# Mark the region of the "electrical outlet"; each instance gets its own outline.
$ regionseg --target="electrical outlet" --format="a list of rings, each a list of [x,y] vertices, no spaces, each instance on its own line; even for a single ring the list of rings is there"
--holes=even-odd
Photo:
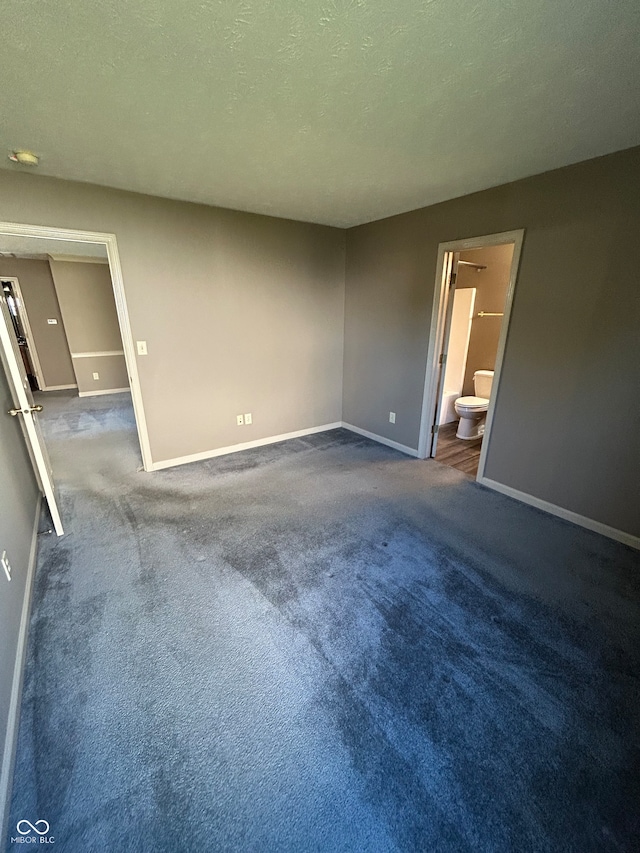
[[[244,421],[245,425],[251,425],[252,423],[252,414],[247,412],[244,416]]]
[[[99,373],[97,372],[93,372],[93,380],[99,380]]]
[[[56,325],[58,324],[58,320],[54,318],[48,318],[47,320],[47,324],[52,325]]]
[[[242,426],[244,423],[244,419],[243,415],[237,415],[236,421],[238,426]]]
[[[395,424],[396,422],[396,413],[391,411],[389,413],[389,422]]]
[[[3,551],[1,561],[1,565],[4,570],[8,581],[11,581],[11,567],[7,555],[6,551]]]
[[[145,341],[137,341],[137,351],[138,355],[147,355],[147,342]]]

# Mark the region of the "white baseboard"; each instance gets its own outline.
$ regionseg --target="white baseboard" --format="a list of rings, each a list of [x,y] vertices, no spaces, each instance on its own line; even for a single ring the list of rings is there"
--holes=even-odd
[[[7,725],[0,778],[0,840],[4,841],[7,834],[7,823],[9,815],[12,781],[18,735],[19,715],[27,641],[32,588],[37,556],[38,530],[42,498],[39,494],[37,502],[25,586],[11,692]]]
[[[357,434],[397,450],[411,457],[418,457],[418,450],[345,422],[337,422],[311,428],[269,437],[190,455],[152,463],[148,471],[155,471],[238,452],[312,434],[342,427]],[[477,481],[482,485],[525,503],[634,548],[640,550],[640,538],[581,515],[485,477]]]
[[[482,485],[568,521],[634,548],[640,550],[640,538],[556,505],[495,481],[489,478],[483,477],[477,481]]]
[[[76,389],[78,384],[66,384],[64,385],[44,386],[39,390],[47,392],[50,391],[67,390]]]
[[[109,389],[93,391],[89,391],[79,392],[78,397],[86,397],[106,395],[110,394],[130,392],[130,387],[125,388]]]
[[[238,452],[300,437],[342,427],[341,421],[328,424],[264,438],[252,441],[244,442],[229,446],[190,455],[152,463],[149,470],[156,471],[193,462],[206,460],[220,456]]]
[[[413,457],[417,457],[418,453],[417,449],[411,448],[387,438],[373,433],[355,426],[346,422],[342,422],[341,426],[348,430],[356,433],[372,440],[390,447],[408,455]]]

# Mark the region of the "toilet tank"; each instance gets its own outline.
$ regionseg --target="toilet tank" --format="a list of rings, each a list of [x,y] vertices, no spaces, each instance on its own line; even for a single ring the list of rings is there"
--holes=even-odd
[[[490,398],[492,385],[494,374],[494,370],[479,370],[474,373],[473,379],[475,395],[482,398]]]

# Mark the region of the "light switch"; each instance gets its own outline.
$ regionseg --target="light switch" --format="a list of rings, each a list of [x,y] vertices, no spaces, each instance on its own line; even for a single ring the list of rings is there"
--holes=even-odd
[[[147,342],[145,341],[137,341],[137,351],[138,355],[147,355]]]

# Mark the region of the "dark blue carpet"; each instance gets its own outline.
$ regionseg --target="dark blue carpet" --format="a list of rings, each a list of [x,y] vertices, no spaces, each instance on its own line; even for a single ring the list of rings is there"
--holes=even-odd
[[[581,853],[640,850],[640,566],[636,552],[479,487],[460,473],[434,462],[418,462],[341,430],[155,474],[136,473],[137,451],[130,404],[124,397],[81,400],[48,394],[46,433],[60,487],[68,536],[43,539],[35,586],[11,819],[12,836],[18,819],[47,820],[58,851],[272,853],[538,851]]]

